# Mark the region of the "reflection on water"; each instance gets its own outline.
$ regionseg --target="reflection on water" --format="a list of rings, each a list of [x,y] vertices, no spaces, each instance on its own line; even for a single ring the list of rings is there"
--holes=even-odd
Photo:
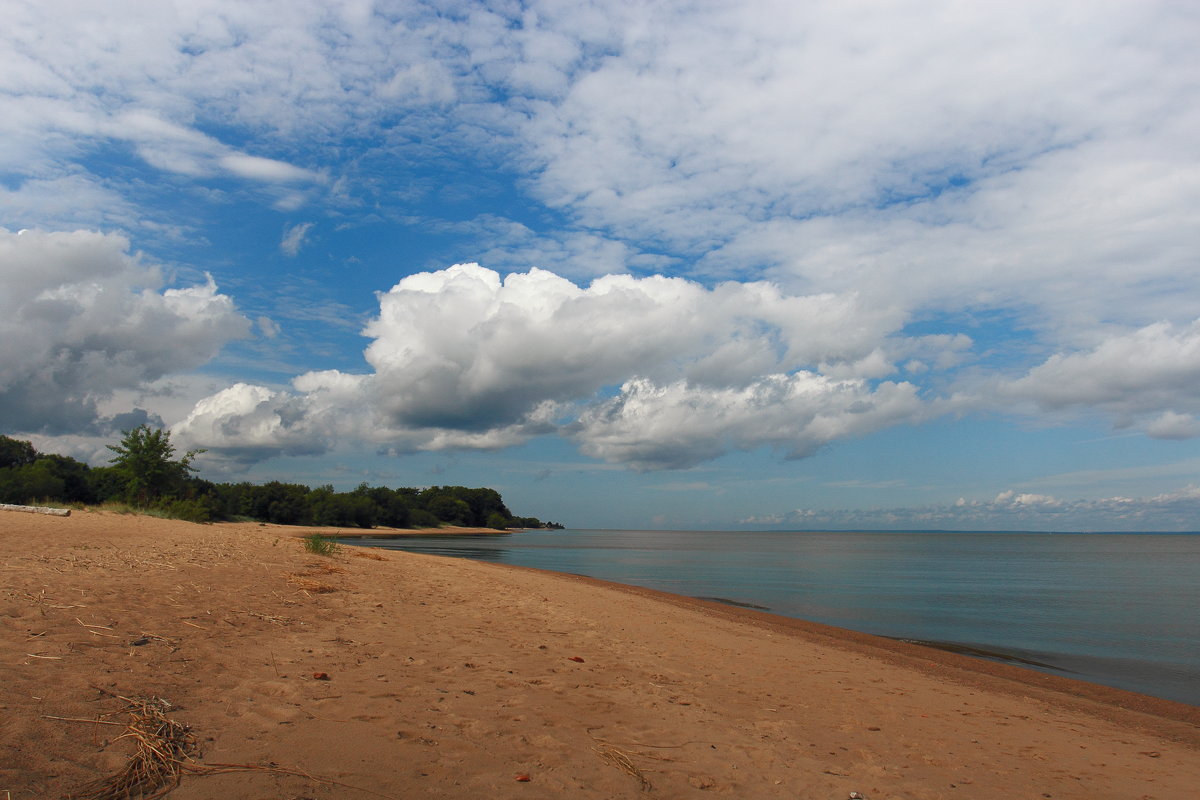
[[[512,564],[578,574],[692,596],[767,608],[776,613],[893,637],[942,642],[983,651],[997,651],[1078,673],[1086,679],[1200,705],[1200,539],[1200,535],[700,532],[568,530],[519,532],[508,536],[415,537],[387,540],[358,540],[365,545]]]

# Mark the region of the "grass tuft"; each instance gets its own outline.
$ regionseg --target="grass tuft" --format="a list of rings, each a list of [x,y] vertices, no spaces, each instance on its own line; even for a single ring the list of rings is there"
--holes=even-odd
[[[339,544],[332,538],[323,535],[319,533],[312,533],[303,537],[304,549],[308,552],[316,555],[327,556],[333,556],[340,548]]]

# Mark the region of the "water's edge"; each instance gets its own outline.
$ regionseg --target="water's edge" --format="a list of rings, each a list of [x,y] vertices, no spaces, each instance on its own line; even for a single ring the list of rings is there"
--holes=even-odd
[[[1058,676],[1072,678],[1200,707],[1200,621],[1178,609],[1195,608],[1200,537],[1140,562],[1121,549],[1131,544],[1117,535],[1105,540],[1058,536],[937,534],[934,558],[927,553],[930,536],[882,534],[874,538],[757,536],[708,532],[570,531],[548,534],[517,534],[502,541],[474,539],[342,540],[346,543],[484,560],[592,578],[907,642]],[[1150,538],[1134,543],[1145,551],[1158,545]],[[1159,593],[1140,591],[1142,581]]]

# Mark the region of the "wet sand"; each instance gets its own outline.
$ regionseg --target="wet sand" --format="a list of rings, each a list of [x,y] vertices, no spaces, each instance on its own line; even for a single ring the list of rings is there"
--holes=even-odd
[[[540,798],[701,797],[776,798],[971,798],[1185,798],[1200,787],[1200,709],[937,650],[735,607],[576,577],[455,559],[343,547],[332,559],[308,555],[297,537],[312,530],[246,523],[203,525],[94,512],[63,518],[4,512],[0,522],[0,798],[61,797],[121,769],[134,747],[119,723],[120,697],[169,701],[165,715],[188,726],[197,743],[196,764],[241,764],[257,768],[221,774],[186,774],[171,798]]]

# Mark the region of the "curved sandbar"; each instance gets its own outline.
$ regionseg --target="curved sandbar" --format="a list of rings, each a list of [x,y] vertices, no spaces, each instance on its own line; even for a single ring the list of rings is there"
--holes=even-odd
[[[172,717],[191,726],[205,763],[272,764],[291,769],[186,777],[175,798],[371,797],[323,778],[392,797],[603,798],[665,797],[845,798],[855,791],[871,798],[1174,798],[1190,796],[1200,781],[1200,708],[760,612],[583,578],[457,559],[345,547],[333,560],[306,554],[290,528],[249,523],[204,525],[81,511],[65,519],[18,514],[0,516],[0,664],[0,784],[14,798],[57,797],[120,768],[132,744],[117,728],[80,722],[121,708],[112,695],[166,698]]]

